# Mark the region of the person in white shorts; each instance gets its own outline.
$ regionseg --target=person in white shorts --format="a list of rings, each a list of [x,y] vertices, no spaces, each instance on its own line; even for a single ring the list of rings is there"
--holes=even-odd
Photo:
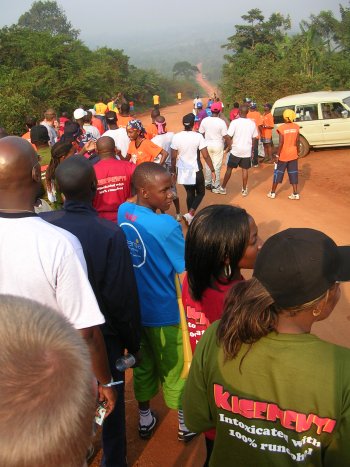
[[[218,188],[220,185],[220,175],[224,152],[224,143],[229,147],[231,140],[227,133],[227,124],[218,116],[222,109],[221,105],[218,101],[212,104],[211,109],[212,115],[202,120],[198,131],[204,136],[207,146],[208,152],[212,161],[215,171],[216,181],[214,185],[212,185],[212,179],[210,170],[207,164],[205,164],[205,186],[209,191],[213,188]]]

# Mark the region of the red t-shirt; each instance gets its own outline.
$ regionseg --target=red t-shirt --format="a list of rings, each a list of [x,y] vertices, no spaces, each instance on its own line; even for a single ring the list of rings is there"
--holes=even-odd
[[[190,342],[193,353],[199,340],[211,323],[221,318],[222,315],[224,302],[227,294],[233,285],[240,281],[232,281],[225,284],[217,283],[215,285],[217,289],[209,288],[204,291],[201,301],[197,301],[193,300],[189,292],[188,280],[186,273],[182,287],[182,300],[186,315],[189,329]],[[204,433],[206,437],[214,441],[216,431],[214,428]]]
[[[94,208],[97,210],[99,216],[117,223],[117,214],[119,206],[127,200],[131,195],[131,178],[136,167],[133,163],[110,158],[99,161],[93,166],[96,174],[98,184],[97,187],[97,191],[93,203]]]

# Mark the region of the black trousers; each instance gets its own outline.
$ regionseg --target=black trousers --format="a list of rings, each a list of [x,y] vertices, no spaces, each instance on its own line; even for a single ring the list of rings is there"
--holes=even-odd
[[[196,174],[196,181],[195,185],[184,185],[187,195],[186,202],[188,211],[192,208],[195,212],[203,199],[205,194],[205,186],[203,170],[201,168]]]

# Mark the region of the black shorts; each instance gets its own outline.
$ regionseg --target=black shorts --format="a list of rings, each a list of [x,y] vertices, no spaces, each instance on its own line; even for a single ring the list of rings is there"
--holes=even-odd
[[[243,169],[247,169],[251,168],[251,159],[250,157],[244,158],[240,158],[235,156],[230,153],[227,162],[227,166],[231,168],[235,168],[240,167]]]
[[[286,169],[289,177],[290,184],[298,184],[298,160],[296,159],[291,161],[286,162],[278,161],[275,169],[274,172],[273,182],[276,183],[282,183],[285,171]]]

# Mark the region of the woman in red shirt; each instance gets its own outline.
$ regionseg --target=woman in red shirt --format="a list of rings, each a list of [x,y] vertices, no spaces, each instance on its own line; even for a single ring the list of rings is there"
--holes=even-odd
[[[192,349],[194,350],[199,340],[210,324],[221,318],[226,295],[234,284],[242,280],[241,269],[253,269],[256,257],[262,245],[254,219],[243,209],[228,205],[211,205],[201,210],[194,218],[186,236],[185,258],[187,274],[184,279],[182,293],[182,300],[186,312]],[[209,465],[209,460],[215,437],[215,429],[206,433],[207,457],[205,466]]]

